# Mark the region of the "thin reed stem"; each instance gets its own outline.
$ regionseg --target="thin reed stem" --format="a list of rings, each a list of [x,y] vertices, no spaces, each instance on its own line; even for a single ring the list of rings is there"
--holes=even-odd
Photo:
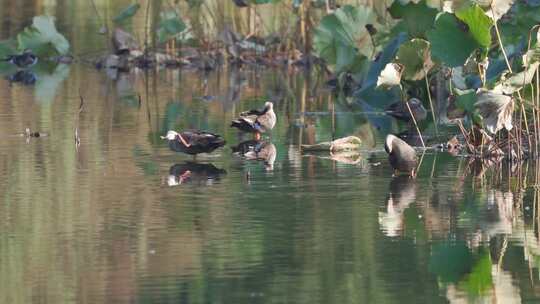
[[[430,104],[431,112],[435,128],[435,133],[437,137],[438,135],[438,124],[436,120],[435,113],[432,100],[432,96],[431,95],[429,81],[427,77],[427,73],[424,68],[424,70],[426,87],[428,98]]]

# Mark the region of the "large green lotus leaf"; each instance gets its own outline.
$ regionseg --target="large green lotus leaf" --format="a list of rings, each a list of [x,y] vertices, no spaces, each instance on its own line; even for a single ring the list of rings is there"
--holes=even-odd
[[[477,5],[483,9],[488,17],[495,21],[499,20],[502,16],[508,12],[516,0],[454,0],[452,1],[445,1],[444,7],[444,11],[454,13],[458,11],[468,7],[472,5]]]
[[[30,49],[39,56],[46,56],[63,55],[68,53],[70,45],[66,38],[61,34],[57,30],[54,23],[54,17],[48,16],[37,16],[33,18],[33,22],[31,26],[27,27],[17,36],[19,50]]]
[[[437,14],[439,10],[427,6],[425,0],[415,2],[410,2],[406,4],[402,4],[401,1],[395,1],[389,9],[390,14],[393,18],[402,19],[405,26],[410,37],[425,37],[425,33],[432,28]]]
[[[116,23],[121,23],[134,16],[140,8],[140,4],[138,3],[133,3],[121,11],[117,16],[112,19]]]
[[[401,45],[397,54],[397,60],[404,68],[402,77],[407,80],[418,80],[424,78],[429,70],[434,66],[430,56],[430,45],[426,40],[420,39],[413,39]]]
[[[373,48],[369,34],[365,27],[366,25],[375,23],[375,16],[371,9],[366,7],[355,7],[347,5],[337,10],[332,14],[325,16],[315,30],[314,41],[314,47],[317,55],[325,60],[331,65],[335,66],[335,71],[338,72],[344,71],[349,66],[358,61],[359,53],[369,58],[372,54]]]
[[[499,21],[499,26],[502,38],[505,45],[523,43],[526,45],[530,29],[535,25],[540,23],[540,6],[531,6],[524,2],[518,1],[508,14],[509,18],[504,18]]]
[[[491,45],[491,28],[493,25],[493,21],[486,14],[478,5],[474,5],[467,8],[460,10],[456,12],[456,16],[463,22],[467,24],[469,32],[476,42],[486,49]]]
[[[482,10],[480,16],[474,8],[474,12],[466,12],[464,11],[460,13],[463,19],[468,21],[464,23],[458,19],[453,14],[445,13],[440,14],[435,22],[435,28],[427,33],[428,39],[431,44],[431,55],[451,67],[456,67],[464,64],[474,50],[481,49],[485,51],[486,44],[492,38],[487,38],[483,36],[486,32],[488,36],[491,27],[491,23],[485,22],[484,16],[487,18]],[[474,29],[474,31],[469,30],[471,26],[482,27]]]
[[[182,20],[179,15],[174,12],[170,11],[171,12],[165,12],[161,14],[161,20],[157,29],[158,41],[162,43],[168,40],[177,37],[181,33],[186,30],[187,26]]]

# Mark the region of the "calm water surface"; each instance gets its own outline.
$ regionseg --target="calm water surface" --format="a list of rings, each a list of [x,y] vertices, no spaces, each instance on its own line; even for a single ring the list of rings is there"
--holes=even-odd
[[[223,70],[210,73],[167,71],[110,75],[80,62],[69,66],[35,67],[39,79],[35,86],[12,85],[0,79],[0,303],[455,303],[472,302],[489,303],[540,302],[539,271],[540,256],[535,187],[531,187],[538,167],[533,164],[488,169],[444,153],[426,153],[416,180],[401,177],[393,178],[381,144],[386,133],[402,131],[407,127],[383,115],[358,113],[361,107],[350,107],[335,101],[314,74],[282,70]],[[264,138],[266,145],[275,147],[276,155],[273,167],[263,161],[248,161],[232,154],[231,147],[249,139],[229,128],[230,121],[241,111],[260,106],[267,99],[274,101],[279,121],[272,133]],[[229,144],[212,155],[201,155],[194,164],[190,156],[174,154],[160,138],[168,129],[200,128],[223,134]],[[303,155],[298,148],[301,143],[313,143],[353,134],[363,139],[363,152],[355,156]],[[59,19],[77,51],[92,43],[70,33],[66,24],[75,23],[75,29],[97,28],[97,24],[76,23],[78,12]],[[3,30],[4,38],[44,9],[38,8],[25,13]],[[27,128],[48,134],[37,139],[16,136]],[[75,146],[74,129],[78,127],[82,145]],[[85,102],[79,115],[80,95]],[[428,124],[422,126],[428,134],[432,127]]]

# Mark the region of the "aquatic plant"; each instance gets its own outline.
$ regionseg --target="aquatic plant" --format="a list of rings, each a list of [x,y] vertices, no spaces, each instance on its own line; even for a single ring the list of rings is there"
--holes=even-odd
[[[381,18],[371,15],[371,8],[363,6],[345,6],[324,17],[315,31],[315,48],[318,55],[325,60],[338,79],[346,79],[339,74],[352,74],[357,82],[356,97],[372,104],[382,103],[380,107],[385,108],[384,99],[405,101],[420,94],[430,105],[434,122],[437,122],[431,96],[436,94],[438,103],[449,101],[466,116],[452,118],[460,127],[464,139],[474,154],[483,149],[472,144],[471,136],[474,128],[484,129],[497,136],[492,138],[493,147],[502,148],[506,154],[521,157],[538,149],[540,122],[538,114],[539,97],[538,74],[540,49],[537,34],[539,19],[537,14],[525,13],[526,9],[540,13],[540,8],[533,3],[508,0],[491,2],[481,1],[445,1],[441,4],[422,1],[394,1],[388,9],[394,20],[380,22]],[[520,34],[509,26],[520,24]],[[399,88],[385,93],[383,88]],[[382,48],[380,42],[386,43],[386,47]],[[505,40],[513,44],[504,45]]]

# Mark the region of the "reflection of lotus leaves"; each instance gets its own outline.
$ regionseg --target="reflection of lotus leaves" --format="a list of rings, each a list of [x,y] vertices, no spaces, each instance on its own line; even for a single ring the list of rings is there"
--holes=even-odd
[[[35,95],[38,100],[42,103],[49,103],[53,101],[55,97],[57,89],[62,82],[66,79],[69,74],[70,66],[65,64],[59,64],[55,69],[52,74],[42,74],[38,72],[38,78],[36,82],[35,89]]]
[[[164,115],[163,116],[163,122],[162,124],[163,128],[162,133],[164,133],[168,130],[176,129],[175,127],[177,122],[183,111],[184,106],[182,103],[178,102],[169,102],[171,103],[167,103]]]
[[[441,281],[447,283],[457,283],[465,274],[469,273],[472,268],[473,262],[473,255],[469,249],[463,241],[457,241],[455,242],[450,241],[446,242],[440,243],[433,245],[429,265],[430,271],[438,276]]]

